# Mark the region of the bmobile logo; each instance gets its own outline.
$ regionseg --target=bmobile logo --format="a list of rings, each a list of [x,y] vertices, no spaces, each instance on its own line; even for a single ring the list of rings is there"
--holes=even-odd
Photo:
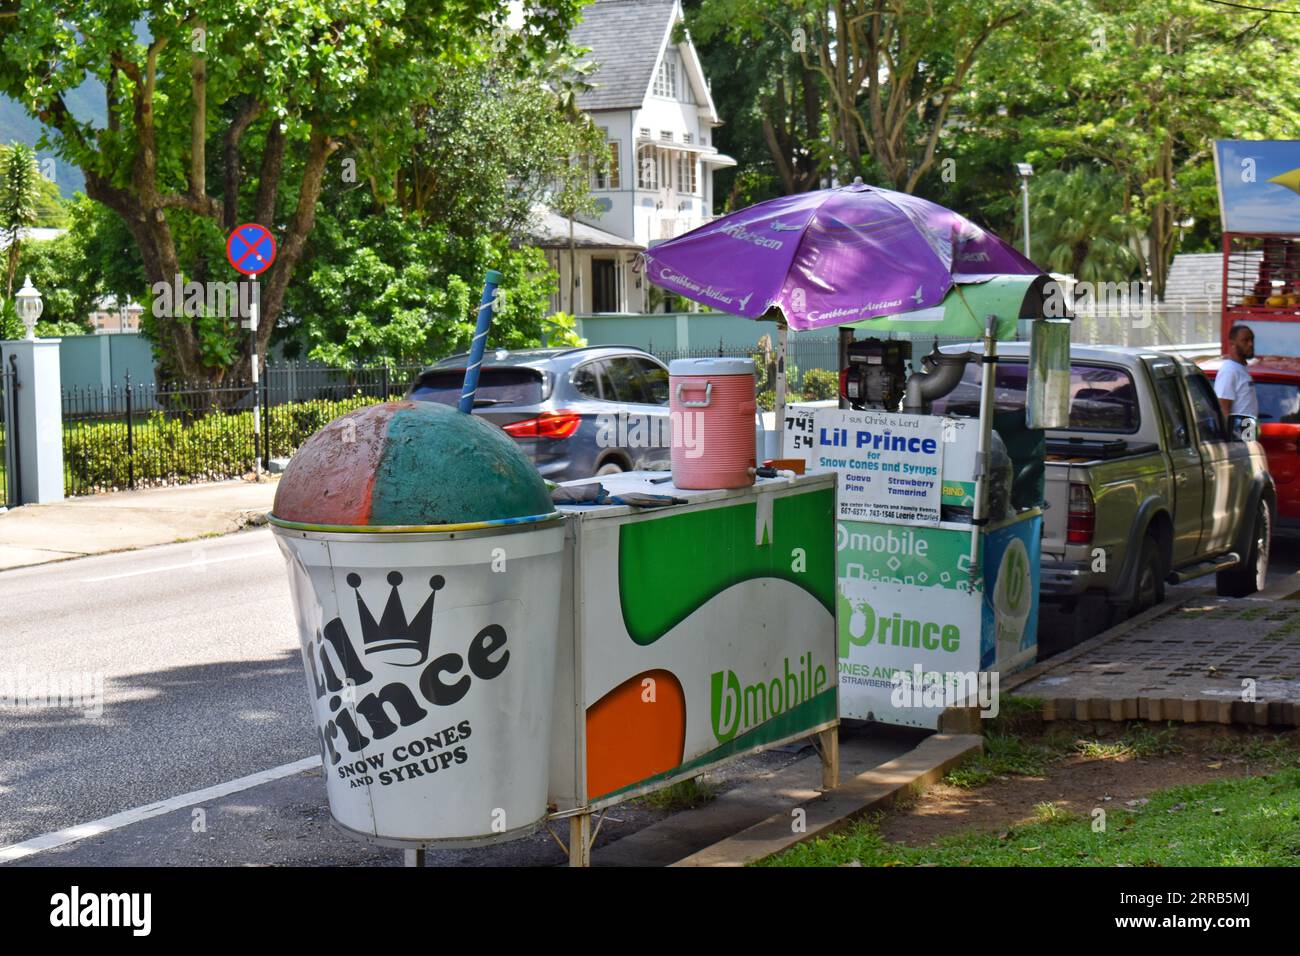
[[[812,651],[800,656],[795,670],[791,672],[789,658],[783,658],[783,675],[766,682],[762,681],[743,686],[735,672],[729,669],[711,674],[711,717],[713,733],[720,744],[728,742],[740,732],[748,730],[813,698],[824,689],[828,681],[826,668],[819,664],[814,666]]]

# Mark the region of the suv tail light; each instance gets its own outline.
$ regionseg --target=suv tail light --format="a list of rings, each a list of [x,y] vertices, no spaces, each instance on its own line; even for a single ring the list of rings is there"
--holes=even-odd
[[[1092,542],[1095,526],[1095,505],[1091,489],[1087,484],[1070,483],[1067,528],[1067,543],[1076,544],[1086,544]]]
[[[581,414],[562,410],[555,412],[546,412],[536,418],[528,419],[503,426],[503,431],[515,438],[531,438],[564,439],[572,436],[576,431],[581,421]]]

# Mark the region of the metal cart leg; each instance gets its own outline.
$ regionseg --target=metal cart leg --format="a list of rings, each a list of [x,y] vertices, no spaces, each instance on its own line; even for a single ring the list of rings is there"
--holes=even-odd
[[[588,812],[570,817],[569,862],[570,867],[590,867],[591,840],[591,816]]]
[[[569,866],[591,866],[591,813],[581,813],[574,817],[569,817]]]
[[[833,727],[828,730],[817,732],[818,744],[817,750],[822,762],[822,789],[829,790],[837,787],[839,780],[839,750],[838,727]]]

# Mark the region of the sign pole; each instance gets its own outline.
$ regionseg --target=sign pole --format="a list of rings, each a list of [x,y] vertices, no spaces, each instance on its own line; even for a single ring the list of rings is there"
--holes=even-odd
[[[276,244],[274,238],[266,227],[256,223],[245,223],[233,229],[227,240],[227,256],[232,267],[252,281],[251,299],[246,320],[250,335],[250,348],[251,380],[253,395],[254,481],[262,481],[261,452],[261,406],[258,334],[260,319],[260,284],[257,277],[272,265],[276,256]]]
[[[262,481],[261,466],[261,404],[259,380],[258,331],[260,316],[260,284],[257,273],[251,276],[252,294],[250,305],[250,314],[248,322],[250,331],[251,378],[253,390],[254,481]]]

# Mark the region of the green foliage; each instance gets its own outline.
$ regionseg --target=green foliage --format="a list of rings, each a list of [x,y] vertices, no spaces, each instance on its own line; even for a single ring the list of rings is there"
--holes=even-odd
[[[66,486],[84,494],[127,489],[132,462],[136,486],[192,483],[237,477],[253,469],[254,451],[252,411],[214,411],[194,417],[156,411],[138,416],[133,423],[131,441],[135,453],[129,463],[126,454],[126,428],[124,422],[66,423],[63,437]],[[281,404],[264,411],[263,426],[270,436],[272,457],[290,456],[305,440],[330,421],[355,409],[379,402],[382,398],[357,393],[349,398]]]
[[[415,114],[423,107],[438,105],[436,80],[447,67],[473,70],[491,61],[526,75],[532,64],[549,63],[576,17],[580,0],[533,0],[513,10],[495,0],[310,0],[205,0],[181,5],[143,0],[18,0],[0,21],[0,89],[51,130],[43,144],[85,173],[87,195],[107,205],[134,229],[130,244],[140,249],[148,283],[231,279],[223,248],[225,236],[236,224],[256,217],[275,227],[280,246],[276,263],[265,273],[261,336],[265,342],[284,313],[284,295],[312,233],[317,200],[360,183],[385,200],[409,152],[428,146]],[[247,342],[184,316],[151,316],[146,329],[157,346],[164,375],[217,380],[248,362]],[[72,114],[67,99],[92,79],[105,85],[108,122],[92,124]],[[452,161],[474,166],[474,159],[451,150]],[[528,130],[497,129],[498,136],[528,136]],[[313,318],[301,312],[288,317],[293,325]],[[195,127],[201,101],[206,123]],[[346,227],[352,217],[336,214],[335,221]],[[354,160],[351,180],[341,160]]]
[[[1105,830],[1094,831],[1092,817],[1065,813],[1057,806],[1035,808],[1039,822],[998,832],[968,832],[941,838],[931,846],[917,847],[887,842],[878,831],[879,815],[831,836],[802,843],[759,864],[766,866],[840,866],[855,860],[863,866],[923,865],[966,866],[1296,866],[1300,861],[1300,770],[1288,769],[1269,776],[1220,781],[1158,791],[1140,808],[1113,807],[1107,810]]]
[[[517,348],[540,343],[544,317],[556,279],[539,250],[512,248],[506,239],[485,234],[458,239],[437,222],[424,225],[395,208],[373,211],[359,198],[355,210],[339,209],[348,218],[338,219],[332,210],[321,213],[311,258],[289,296],[291,323],[282,333],[289,343],[286,356],[300,352],[334,366],[383,360],[398,364],[428,362],[469,347],[485,271],[494,267],[504,274],[489,342],[494,348]]]
[[[1002,736],[990,734],[986,736],[984,753],[951,770],[944,781],[955,787],[970,788],[981,786],[1000,776],[1013,775],[1037,776],[1045,772],[1053,755],[1051,748],[1027,742],[1016,736]]]
[[[38,165],[31,196],[32,200],[33,215],[30,225],[45,228],[65,228],[68,224],[68,213],[57,186],[51,181],[41,174]],[[14,158],[14,147],[0,145],[0,169],[7,169]],[[0,209],[10,202],[6,176],[6,183],[0,183],[0,189],[4,189],[4,198],[0,202]],[[30,158],[36,163],[34,152]]]
[[[640,798],[641,802],[651,808],[674,813],[696,809],[707,804],[716,798],[717,788],[708,782],[702,776],[679,781],[665,788],[651,792]]]
[[[809,369],[804,373],[800,384],[805,400],[812,401],[832,400],[838,398],[839,384],[839,375],[836,371],[823,369]]]
[[[90,332],[88,317],[101,297],[111,295],[121,302],[130,298],[143,299],[144,276],[138,253],[120,219],[107,208],[79,194],[66,207],[67,232],[51,240],[31,241],[22,244],[15,276],[30,276],[45,301],[42,318],[37,327],[37,334],[46,338]],[[0,334],[7,336],[22,335],[22,327],[8,302],[0,323]]]
[[[23,242],[22,232],[36,223],[40,176],[36,166],[34,150],[24,144],[14,142],[0,159],[3,164],[0,168],[0,237],[4,241],[7,251],[5,299],[9,300],[13,296],[14,279]]]
[[[686,13],[727,124],[717,132],[719,146],[742,160],[739,170],[717,180],[719,197],[730,187],[738,206],[786,192],[777,157],[812,159],[822,180],[849,181],[854,171],[882,185],[906,188],[954,208],[1010,239],[1021,229],[1018,184],[1011,163],[1026,160],[1036,167],[1030,190],[1035,261],[1090,281],[1150,280],[1159,292],[1174,252],[1217,250],[1219,223],[1212,151],[1215,138],[1291,138],[1300,122],[1300,91],[1286,65],[1300,57],[1300,17],[1248,15],[1239,8],[1190,0],[1153,4],[1135,0],[1034,0],[974,4],[830,4],[825,0],[693,0]],[[882,38],[880,109],[883,115],[909,101],[914,109],[897,112],[893,143],[877,131],[870,86],[850,72],[868,51],[861,38],[825,43],[827,30],[868,31],[874,24]],[[963,76],[959,62],[992,21],[1011,16],[987,33]],[[824,70],[822,53],[849,68],[847,81]],[[817,82],[807,88],[801,69],[812,69]],[[933,164],[927,168],[928,132],[933,134]],[[797,49],[795,27],[802,27],[803,53]],[[853,157],[854,138],[862,139],[862,156]],[[845,91],[856,100],[845,110]]]

